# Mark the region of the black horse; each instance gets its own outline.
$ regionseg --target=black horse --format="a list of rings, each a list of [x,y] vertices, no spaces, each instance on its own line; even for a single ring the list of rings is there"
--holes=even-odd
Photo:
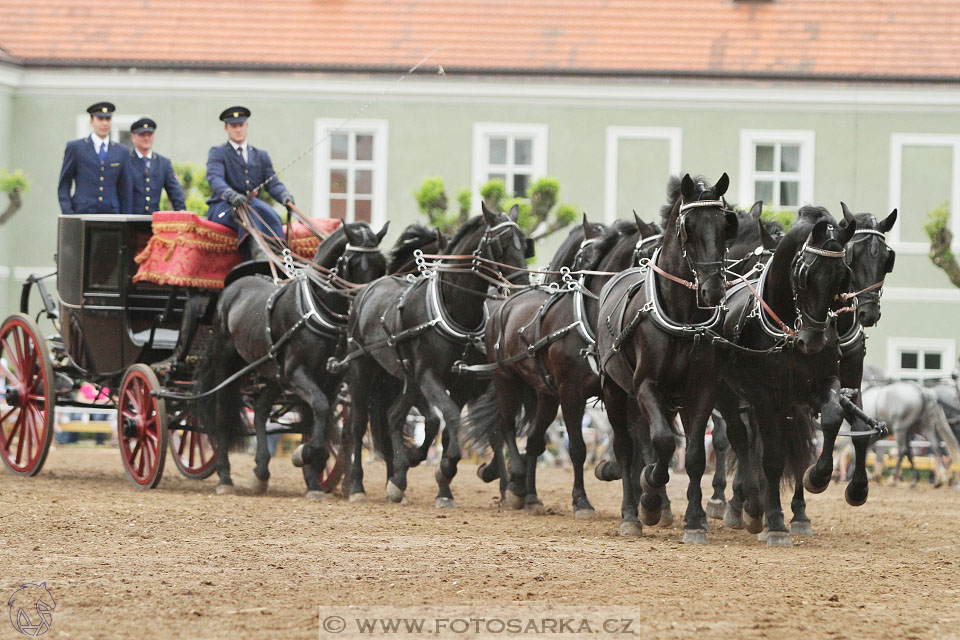
[[[620,531],[624,535],[639,535],[641,528],[637,518],[637,482],[643,490],[639,500],[643,524],[658,524],[664,504],[663,495],[677,441],[671,423],[679,410],[688,439],[687,468],[693,479],[688,490],[687,530],[705,530],[705,516],[700,505],[699,475],[704,471],[703,432],[714,403],[715,374],[718,365],[715,348],[702,336],[722,321],[721,307],[726,289],[723,268],[727,241],[737,235],[738,218],[722,199],[730,181],[725,173],[713,187],[686,174],[670,192],[677,193],[665,219],[663,242],[645,268],[630,269],[611,279],[601,293],[598,327],[598,351],[604,376],[602,384],[603,396],[614,433],[614,449],[622,474],[623,496]],[[640,434],[630,432],[639,428],[631,407],[639,407],[650,429],[650,441],[657,461],[644,467],[638,479],[635,475],[634,443],[640,441]]]
[[[727,297],[728,312],[723,324],[723,337],[738,346],[720,372],[722,381],[716,403],[727,425],[727,436],[738,461],[734,498],[726,507],[731,516],[739,516],[742,508],[747,529],[758,534],[766,523],[768,546],[789,546],[791,542],[780,503],[780,484],[785,474],[797,485],[812,455],[813,416],[820,414],[823,431],[836,433],[842,421],[838,369],[840,354],[837,330],[832,316],[850,280],[850,270],[844,260],[844,249],[856,230],[856,219],[847,215],[840,227],[826,209],[819,207],[802,207],[797,220],[778,245],[770,262],[766,265],[756,287],[742,282]],[[749,428],[742,418],[742,400],[749,408]],[[794,518],[798,522],[807,520],[804,512],[795,505]]]
[[[272,354],[255,372],[262,388],[254,399],[257,446],[255,476],[251,482],[254,493],[265,493],[269,479],[266,423],[272,407],[287,389],[291,389],[301,415],[305,441],[293,459],[302,465],[309,499],[325,498],[319,479],[328,459],[327,437],[329,412],[343,378],[326,373],[326,359],[336,354],[352,293],[337,283],[366,283],[385,274],[386,260],[378,248],[388,226],[374,233],[365,222],[344,224],[321,243],[313,262],[323,268],[325,275],[304,273],[280,285],[263,276],[244,276],[230,283],[219,297],[213,322],[213,337],[195,375],[195,393],[204,393],[257,360]],[[219,480],[216,493],[234,493],[227,450],[242,443],[248,434],[244,417],[243,388],[247,381],[241,377],[214,394],[198,400],[197,410],[202,428],[217,439],[219,446],[216,465]]]
[[[438,507],[454,507],[450,484],[461,456],[458,436],[461,408],[471,398],[483,392],[486,386],[454,369],[455,363],[479,364],[482,360],[482,334],[485,323],[488,286],[528,280],[525,259],[532,248],[517,223],[518,210],[515,206],[508,214],[490,212],[484,205],[482,214],[464,223],[439,260],[419,278],[384,277],[370,284],[358,297],[351,310],[349,324],[349,387],[354,409],[347,456],[352,449],[348,481],[351,500],[362,498],[361,439],[369,419],[374,445],[385,455],[388,473],[388,499],[400,503],[406,488],[407,469],[423,460],[443,418],[443,457],[435,475],[439,489],[436,501]],[[425,418],[426,439],[421,447],[407,445],[403,430],[408,410],[415,405]]]

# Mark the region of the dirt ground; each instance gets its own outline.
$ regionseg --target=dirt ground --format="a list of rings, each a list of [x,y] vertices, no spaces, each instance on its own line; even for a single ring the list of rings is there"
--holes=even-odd
[[[633,630],[646,638],[960,638],[960,491],[872,485],[869,503],[856,509],[847,506],[837,485],[808,501],[815,535],[794,540],[794,548],[767,548],[749,534],[714,524],[706,548],[681,545],[681,517],[672,529],[645,528],[642,538],[618,537],[620,484],[603,484],[588,475],[587,489],[598,515],[589,522],[570,516],[571,473],[558,468],[541,471],[541,496],[551,515],[535,516],[497,510],[495,487],[481,484],[472,465],[463,465],[453,485],[457,509],[437,511],[432,466],[412,470],[407,505],[384,504],[384,466],[368,465],[368,502],[352,504],[340,499],[319,503],[304,500],[302,478],[286,458],[273,461],[270,493],[262,497],[213,495],[214,478],[199,482],[183,479],[169,460],[160,488],[140,493],[126,481],[117,450],[62,447],[51,452],[43,471],[33,479],[20,479],[0,470],[0,592],[3,601],[23,582],[45,583],[57,602],[49,638],[318,638],[318,605],[452,605],[498,606],[532,602],[562,610],[563,606],[626,605],[637,615]],[[232,456],[237,487],[245,487],[254,463],[250,455]],[[675,511],[683,510],[686,478],[674,478],[669,488]],[[21,638],[6,620],[0,620],[0,638]]]

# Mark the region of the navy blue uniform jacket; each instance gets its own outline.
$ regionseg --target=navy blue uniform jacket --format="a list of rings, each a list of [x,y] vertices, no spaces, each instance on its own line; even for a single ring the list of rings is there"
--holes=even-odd
[[[132,212],[138,214],[151,214],[159,209],[162,192],[165,188],[172,210],[179,211],[186,210],[185,195],[169,159],[153,151],[149,171],[146,167],[142,159],[137,155],[135,150],[131,150],[128,156],[133,187],[132,199],[133,205]]]
[[[211,198],[206,202],[211,205],[228,199],[234,193],[248,194],[265,180],[275,174],[269,154],[248,144],[248,160],[246,164],[229,143],[210,148],[207,164],[206,178],[212,190]],[[278,179],[274,178],[265,187],[269,194],[282,205],[290,196],[288,190]]]
[[[125,146],[110,141],[105,160],[101,163],[90,136],[67,143],[58,186],[58,197],[62,213],[66,215],[84,213],[132,213],[132,183],[127,162],[129,151]],[[71,196],[71,184],[74,188]]]

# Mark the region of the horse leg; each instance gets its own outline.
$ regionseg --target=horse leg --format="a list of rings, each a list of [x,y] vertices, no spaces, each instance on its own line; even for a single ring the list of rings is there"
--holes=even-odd
[[[538,394],[536,413],[527,439],[524,457],[526,473],[525,478],[525,512],[532,515],[544,515],[546,511],[537,494],[536,487],[536,476],[537,464],[539,457],[545,450],[545,436],[547,430],[556,417],[559,403],[556,398],[548,395]]]
[[[911,487],[914,488],[918,485],[919,480],[918,471],[916,467],[915,462],[914,456],[910,442],[908,441],[906,451],[907,458],[910,464],[912,476]]]
[[[497,437],[493,442],[494,456],[494,463],[500,476],[501,505],[511,509],[521,509],[524,505],[526,469],[517,445],[516,430],[516,417],[522,404],[522,395],[524,387],[522,381],[511,376],[497,372],[494,376],[494,386],[497,391],[498,420]],[[504,443],[507,450],[505,460],[503,453]],[[483,473],[482,467],[477,473]]]
[[[262,495],[267,492],[270,475],[269,468],[270,455],[267,441],[266,424],[275,400],[280,394],[280,390],[276,385],[268,384],[262,391],[255,401],[255,416],[254,423],[256,435],[256,450],[254,475],[251,479],[251,489],[254,495]]]
[[[854,449],[854,463],[853,474],[845,490],[845,500],[852,506],[860,506],[866,502],[869,489],[866,468],[866,454],[872,438],[865,436],[851,437],[851,443]],[[870,431],[870,426],[851,412],[845,412],[847,421],[851,425],[852,431]],[[862,408],[861,396],[859,390],[854,400],[857,407]]]
[[[737,471],[735,479],[733,496],[725,511],[724,523],[731,528],[740,528],[745,526],[750,533],[761,533],[763,526],[762,522],[763,508],[760,499],[760,491],[751,444],[752,437],[750,429],[743,419],[736,396],[729,389],[717,395],[717,404],[727,425],[727,436],[730,447],[737,459]]]
[[[818,494],[824,491],[829,485],[832,476],[834,447],[836,439],[843,421],[843,411],[839,401],[840,388],[838,379],[831,379],[820,391],[820,423],[823,436],[823,447],[820,455],[816,462],[807,469],[803,476],[803,484],[805,489],[811,493]]]
[[[569,444],[569,451],[574,472],[574,484],[572,494],[572,501],[574,516],[581,519],[588,519],[594,516],[595,511],[587,497],[584,484],[583,468],[586,458],[586,446],[583,439],[582,425],[585,403],[580,399],[581,394],[578,389],[572,389],[565,385],[560,390],[560,395],[565,427],[568,434]]]
[[[669,480],[670,463],[676,448],[676,438],[672,428],[673,414],[668,411],[666,402],[656,384],[651,380],[642,380],[636,394],[637,401],[650,426],[651,432],[651,440],[656,456],[656,462],[645,467],[641,476],[642,494],[640,498],[642,521],[646,524],[655,524],[659,521],[662,508],[666,485]],[[624,469],[624,478],[629,476]]]
[[[790,522],[790,530],[792,535],[812,535],[813,533],[811,522],[805,511],[806,502],[805,504],[804,488],[802,482],[795,482],[794,496],[791,501],[791,509],[793,516]]]
[[[410,467],[415,467],[428,458],[430,448],[435,441],[441,425],[441,419],[421,395],[418,392],[415,405],[420,412],[424,419],[424,442],[417,448],[411,448],[408,452],[408,462]]]
[[[712,443],[716,459],[715,471],[712,482],[713,493],[707,504],[706,511],[708,518],[715,519],[723,519],[726,505],[725,493],[726,485],[726,458],[729,448],[729,444],[726,433],[726,422],[714,412],[714,423]]]
[[[362,452],[364,436],[369,418],[366,403],[362,401],[362,397],[355,397],[355,392],[351,388],[351,420],[344,430],[343,449],[347,462],[347,468],[343,478],[344,489],[349,501],[354,502],[364,501],[366,497],[363,481]]]
[[[387,416],[393,451],[393,459],[392,472],[387,482],[387,500],[396,503],[402,502],[407,485],[407,474],[409,467],[407,451],[404,435],[404,428],[409,411],[415,403],[418,392],[409,383],[404,386],[403,393],[397,397],[388,409]]]
[[[634,452],[634,444],[629,425],[628,404],[630,400],[629,396],[613,383],[608,380],[603,386],[603,397],[608,416],[613,432],[613,447],[615,456],[620,468],[623,491],[621,509],[620,536],[641,536],[642,526],[638,519],[638,501],[633,482]]]
[[[701,480],[706,467],[705,435],[707,422],[715,404],[715,395],[712,386],[708,386],[698,394],[687,394],[694,401],[681,411],[681,417],[687,437],[685,451],[685,470],[689,480],[687,492],[688,505],[685,514],[685,524],[682,542],[693,544],[706,544],[707,517],[702,505],[702,497]]]
[[[302,466],[307,489],[305,497],[312,500],[325,500],[327,496],[320,483],[319,477],[326,465],[328,456],[326,445],[327,422],[330,414],[330,402],[321,389],[303,367],[295,367],[288,376],[288,382],[297,396],[307,403],[312,420],[312,427],[309,439],[294,450],[293,461],[296,466]]]
[[[443,456],[434,475],[438,485],[438,493],[436,499],[436,506],[442,508],[455,507],[452,493],[450,489],[450,484],[457,472],[457,465],[461,457],[459,438],[460,414],[460,408],[451,399],[442,381],[436,372],[427,369],[421,377],[421,390],[426,400],[434,407],[438,408],[443,416],[444,426],[443,443],[444,441]]]
[[[781,432],[784,427],[784,416],[772,410],[760,411],[758,406],[758,413],[763,421],[760,433],[763,445],[762,464],[764,479],[762,490],[764,502],[764,518],[767,530],[766,541],[768,546],[792,546],[791,536],[786,527],[780,499],[780,482],[783,474],[785,457],[782,440]],[[771,419],[763,420],[763,416]]]

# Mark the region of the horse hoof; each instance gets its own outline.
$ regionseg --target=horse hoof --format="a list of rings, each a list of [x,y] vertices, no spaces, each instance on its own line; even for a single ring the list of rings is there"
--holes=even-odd
[[[304,445],[300,444],[294,451],[291,457],[292,464],[296,467],[303,467],[303,451]]]
[[[218,484],[215,488],[216,495],[235,495],[236,493],[235,487],[231,484]]]
[[[800,520],[790,522],[790,530],[792,535],[807,536],[813,535],[812,526],[810,520]]]
[[[255,476],[253,476],[250,481],[250,488],[254,496],[255,495],[263,495],[267,493],[269,483],[269,479],[261,479]]]
[[[732,529],[743,529],[744,527],[742,511],[736,509],[728,502],[723,514],[723,521],[725,526]]]
[[[589,520],[594,518],[596,514],[595,510],[591,508],[582,508],[578,509],[574,509],[574,518],[584,520]]]
[[[766,540],[768,536],[769,532],[769,530],[765,528],[764,528],[765,529],[761,532],[757,534],[757,540],[761,542],[767,541]]]
[[[367,496],[365,492],[356,492],[349,495],[348,501],[352,503],[359,502],[364,502],[367,500]]]
[[[400,503],[403,499],[405,492],[394,484],[392,480],[388,480],[386,489],[388,501],[394,503]]]
[[[820,486],[816,485],[813,481],[812,476],[815,466],[810,466],[805,472],[803,476],[803,485],[805,490],[813,494],[819,494],[826,490],[829,485],[829,479],[824,485]]]
[[[744,524],[748,532],[752,534],[759,534],[763,529],[763,521],[762,517],[753,517],[748,513],[744,513],[743,518]]]
[[[518,510],[525,507],[525,497],[518,495],[509,490],[507,490],[505,498],[505,506],[511,510]]]
[[[724,519],[726,503],[724,500],[712,498],[707,501],[706,514],[708,518],[720,520]]]
[[[305,498],[309,500],[316,501],[327,501],[329,497],[329,494],[325,492],[316,490],[308,490],[305,494]]]
[[[654,494],[663,493],[665,489],[665,484],[657,487],[650,483],[647,477],[648,473],[652,473],[653,467],[655,465],[649,465],[643,468],[640,478],[641,486],[643,493]]]
[[[538,501],[533,503],[527,503],[524,508],[525,513],[528,515],[532,515],[537,516],[546,515],[547,511],[543,503]]]
[[[657,525],[663,528],[667,528],[672,527],[674,522],[674,518],[671,509],[662,509]]]
[[[845,499],[848,504],[855,507],[862,506],[867,501],[868,495],[868,487],[864,486],[863,494],[862,497],[857,497],[851,490],[851,485],[848,485],[845,490]]]
[[[637,537],[642,535],[642,527],[639,522],[631,520],[632,521],[623,521],[620,523],[619,532],[621,536],[633,536]]]
[[[485,471],[488,466],[488,462],[483,462],[478,466],[476,474],[479,479],[484,480],[484,475]]]
[[[707,545],[707,538],[706,531],[701,529],[685,529],[683,533],[682,543],[687,544]]]
[[[438,508],[451,509],[456,507],[455,503],[453,498],[445,497],[437,497],[435,501],[435,506]]]
[[[657,525],[660,521],[661,515],[661,510],[651,511],[646,510],[641,503],[639,511],[640,520],[644,525],[651,526]]]
[[[791,534],[785,531],[768,531],[766,538],[766,545],[769,547],[792,547]]]

